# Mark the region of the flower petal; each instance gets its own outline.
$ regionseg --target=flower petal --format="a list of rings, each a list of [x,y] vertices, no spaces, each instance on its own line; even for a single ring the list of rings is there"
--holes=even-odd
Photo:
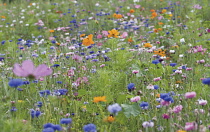
[[[37,79],[40,77],[47,76],[51,74],[52,74],[52,69],[51,69],[46,65],[44,64],[39,65],[34,71],[33,74],[36,78]]]
[[[35,68],[33,62],[30,60],[26,60],[22,62],[22,67],[23,71],[27,74],[27,76],[30,74],[32,74]]]
[[[26,74],[20,65],[16,63],[14,66],[13,71],[14,74],[18,76],[26,77]]]

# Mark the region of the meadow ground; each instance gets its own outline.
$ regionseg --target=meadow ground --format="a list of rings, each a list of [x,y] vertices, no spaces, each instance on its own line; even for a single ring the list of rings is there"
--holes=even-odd
[[[210,0],[204,0],[118,0],[5,0],[1,0],[0,7],[0,72],[1,76],[0,91],[0,132],[53,132],[57,131],[70,132],[153,132],[159,131],[166,132],[210,132],[210,109],[209,105],[210,87],[210,11]]]

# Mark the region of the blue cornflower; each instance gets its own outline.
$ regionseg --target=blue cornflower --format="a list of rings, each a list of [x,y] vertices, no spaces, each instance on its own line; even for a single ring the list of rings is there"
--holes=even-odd
[[[13,108],[9,110],[12,112],[17,111],[16,107],[12,107]]]
[[[31,116],[32,118],[37,117],[39,117],[41,115],[41,111],[36,111],[32,109],[31,110]]]
[[[158,60],[154,60],[153,59],[152,64],[157,64],[161,62]]]
[[[169,102],[172,102],[173,104],[174,101],[172,97],[170,96],[166,97],[162,100]]]
[[[43,132],[55,132],[53,128],[46,128],[41,131]]]
[[[57,64],[55,64],[51,67],[59,67],[61,65]]]
[[[160,98],[164,100],[166,98],[170,96],[170,93],[161,93],[160,96]]]
[[[149,105],[149,103],[147,102],[141,102],[140,107],[143,109],[148,109]]]
[[[22,83],[26,85],[29,84],[31,83],[28,81],[25,81]]]
[[[68,91],[67,89],[59,89],[54,91],[55,95],[66,95]]]
[[[54,131],[58,130],[56,131],[61,131],[62,129],[63,128],[59,125],[55,125],[51,123],[46,123],[43,127],[44,129],[51,128],[51,131],[53,129]],[[47,131],[46,130],[46,132],[47,132]]]
[[[55,83],[62,84],[62,81],[58,81]]]
[[[41,107],[42,107],[43,103],[40,101],[38,101],[36,106]]]
[[[111,113],[116,114],[123,109],[121,107],[119,104],[116,103],[108,106],[108,111]]]
[[[177,64],[178,63],[170,63],[170,66],[175,67]]]
[[[72,119],[70,118],[62,118],[60,121],[61,124],[63,124],[67,125],[72,123]]]
[[[96,126],[93,124],[88,124],[83,127],[84,132],[96,132],[97,130],[96,131]]]
[[[158,85],[154,85],[154,89],[158,90],[157,89],[160,87]]]
[[[20,79],[11,79],[8,84],[10,87],[18,88],[16,87],[23,85],[23,81]]]
[[[46,96],[50,95],[50,90],[43,90],[39,92],[39,95],[42,97],[48,97]]]
[[[131,83],[127,85],[127,89],[130,90],[134,89],[135,85],[134,83]]]
[[[202,80],[202,83],[205,84],[210,85],[210,78],[206,78]]]
[[[0,57],[0,61],[3,61],[4,59],[4,57]]]

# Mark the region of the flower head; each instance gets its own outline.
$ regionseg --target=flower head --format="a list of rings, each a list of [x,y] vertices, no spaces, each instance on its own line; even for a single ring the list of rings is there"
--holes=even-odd
[[[202,83],[205,84],[210,85],[210,78],[206,78],[202,80]]]
[[[149,105],[149,103],[147,102],[141,102],[140,107],[143,109],[148,109]]]
[[[67,125],[72,123],[72,119],[70,118],[62,118],[60,121],[61,124],[63,124]]]
[[[8,84],[10,87],[18,88],[16,87],[23,85],[23,81],[20,79],[11,79]]]
[[[106,102],[107,100],[106,101],[106,96],[101,96],[97,97],[94,97],[93,103],[94,102],[96,103],[101,102]]]
[[[196,92],[188,92],[186,93],[185,94],[185,98],[188,98],[186,99],[191,98],[197,97],[196,96]]]
[[[118,38],[119,33],[118,30],[113,29],[107,32],[109,33],[108,36],[109,38],[112,37]]]
[[[121,107],[119,104],[115,103],[116,104],[110,105],[108,107],[108,111],[111,113],[116,114],[123,109]]]
[[[90,35],[87,36],[89,37],[84,38],[82,44],[86,46],[91,46],[89,45],[94,44],[94,41],[92,40],[93,36],[91,33]]]
[[[97,130],[96,131],[96,126],[93,124],[88,124],[83,127],[84,132],[96,132]]]
[[[48,76],[48,75],[52,74],[52,69],[50,69],[47,65],[43,64],[42,64],[35,68],[34,63],[30,60],[26,60],[22,62],[22,66],[20,66],[20,65],[16,63],[14,66],[13,71],[15,75],[23,77],[28,77],[33,79],[35,78],[37,79],[44,76]]]

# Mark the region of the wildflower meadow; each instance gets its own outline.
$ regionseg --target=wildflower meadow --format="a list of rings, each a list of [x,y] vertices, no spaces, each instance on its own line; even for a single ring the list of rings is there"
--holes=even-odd
[[[0,132],[118,132],[210,132],[210,14],[210,0],[204,0],[0,0],[0,89]]]

